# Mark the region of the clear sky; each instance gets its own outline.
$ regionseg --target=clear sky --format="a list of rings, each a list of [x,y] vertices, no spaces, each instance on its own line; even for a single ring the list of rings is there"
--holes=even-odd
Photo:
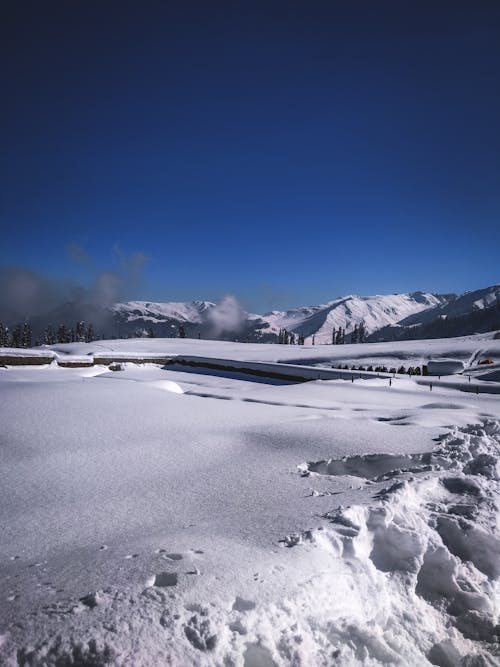
[[[229,291],[255,311],[323,302],[345,293],[369,294],[420,290],[446,292],[478,288],[500,281],[500,3],[492,1],[334,1],[238,2],[48,0],[4,4],[0,26],[1,70],[0,265],[26,268],[45,276],[90,283],[100,271],[133,266],[124,297],[151,300],[216,299]]]

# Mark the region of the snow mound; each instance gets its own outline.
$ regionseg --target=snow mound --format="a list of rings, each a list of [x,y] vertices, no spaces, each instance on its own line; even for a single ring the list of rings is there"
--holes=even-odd
[[[327,523],[316,529],[291,534],[282,540],[282,556],[268,584],[287,585],[286,595],[265,595],[255,600],[223,590],[210,604],[169,605],[176,597],[171,591],[183,580],[171,571],[154,574],[140,593],[110,589],[99,592],[70,610],[51,606],[50,611],[60,614],[58,623],[83,624],[76,635],[60,632],[40,636],[38,642],[15,647],[8,636],[0,637],[0,658],[7,660],[2,664],[47,665],[162,664],[307,666],[311,665],[374,666],[396,665],[485,666],[499,664],[500,552],[498,499],[500,495],[500,422],[491,420],[456,429],[440,437],[430,464],[410,473],[406,463],[426,463],[416,456],[395,457],[390,466],[396,477],[388,487],[379,484],[371,501],[324,513]],[[383,455],[343,458],[348,475],[356,465],[366,479],[376,479],[387,466]]]
[[[372,621],[378,626],[369,634],[378,634],[379,650],[391,657],[392,634],[397,627],[402,649],[399,653],[413,664],[424,664],[424,658],[437,665],[499,664],[488,660],[500,656],[499,594],[500,552],[498,499],[500,492],[500,424],[494,420],[456,430],[442,437],[435,455],[435,470],[415,476],[405,476],[377,494],[373,504],[335,510],[326,514],[332,528],[326,535],[334,548],[335,558],[350,563],[358,587],[367,590],[376,581],[380,606]],[[365,471],[365,476],[375,476],[379,471],[379,460],[366,457],[364,465],[372,468],[373,475]],[[364,640],[366,650],[376,662],[381,660],[374,653],[374,638]],[[398,662],[393,655],[389,662]]]

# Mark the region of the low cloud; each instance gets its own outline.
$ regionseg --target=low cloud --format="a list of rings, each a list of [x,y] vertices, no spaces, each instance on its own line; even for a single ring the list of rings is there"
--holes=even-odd
[[[234,296],[230,295],[226,295],[209,313],[208,317],[208,321],[211,327],[211,336],[216,338],[226,334],[233,333],[238,334],[243,328],[246,320],[244,310]]]
[[[0,321],[11,326],[16,323],[24,321],[43,321],[57,324],[58,320],[68,323],[81,319],[91,319],[97,325],[103,326],[109,324],[110,315],[104,309],[118,301],[123,300],[138,290],[143,280],[143,270],[148,258],[141,252],[126,255],[113,249],[115,257],[114,267],[98,271],[94,262],[80,245],[73,243],[65,248],[69,256],[76,262],[88,268],[89,279],[84,285],[70,279],[53,279],[21,266],[8,266],[0,267]]]

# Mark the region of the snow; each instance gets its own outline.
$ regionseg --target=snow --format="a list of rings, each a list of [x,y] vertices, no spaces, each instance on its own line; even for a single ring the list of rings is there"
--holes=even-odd
[[[336,299],[324,305],[300,308],[282,312],[274,310],[261,318],[268,323],[272,331],[276,332],[283,328],[297,332],[302,332],[307,336],[314,334],[318,344],[331,342],[333,328],[343,327],[347,333],[352,331],[355,325],[363,321],[368,334],[388,325],[393,324],[407,317],[439,305],[443,302],[443,298],[432,294],[411,294],[379,295],[364,297],[350,295]]]
[[[75,369],[49,365],[0,368],[1,418],[0,553],[0,663],[8,665],[331,665],[490,665],[499,663],[500,561],[500,412],[496,380],[477,379],[497,371],[497,365],[477,366],[482,357],[500,358],[500,341],[484,335],[459,339],[337,346],[252,345],[183,339],[141,339],[52,346],[59,360],[96,356],[193,358],[279,366],[286,360],[296,368],[325,371],[346,359],[394,366],[439,358],[459,359],[471,374],[438,378],[378,377],[295,382],[180,364],[122,363],[120,372],[103,365]],[[474,382],[482,387],[478,395],[461,390]]]
[[[117,303],[112,307],[112,311],[123,316],[129,321],[133,321],[139,319],[143,319],[147,321],[155,322],[161,319],[173,319],[185,322],[191,322],[195,323],[202,322],[205,314],[215,307],[215,303],[204,301],[180,302],[165,302],[167,303],[136,301],[122,303]]]

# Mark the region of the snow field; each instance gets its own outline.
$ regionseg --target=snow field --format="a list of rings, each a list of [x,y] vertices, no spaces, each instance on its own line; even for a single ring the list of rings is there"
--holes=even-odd
[[[500,414],[497,394],[470,395],[452,386],[425,387],[403,377],[389,388],[385,379],[320,381],[298,384],[176,367],[124,364],[122,369],[45,367],[0,369],[2,439],[0,446],[0,520],[4,529],[0,543],[0,663],[8,665],[278,665],[493,665],[499,663],[499,496]],[[442,341],[443,356],[456,356],[457,342]]]

